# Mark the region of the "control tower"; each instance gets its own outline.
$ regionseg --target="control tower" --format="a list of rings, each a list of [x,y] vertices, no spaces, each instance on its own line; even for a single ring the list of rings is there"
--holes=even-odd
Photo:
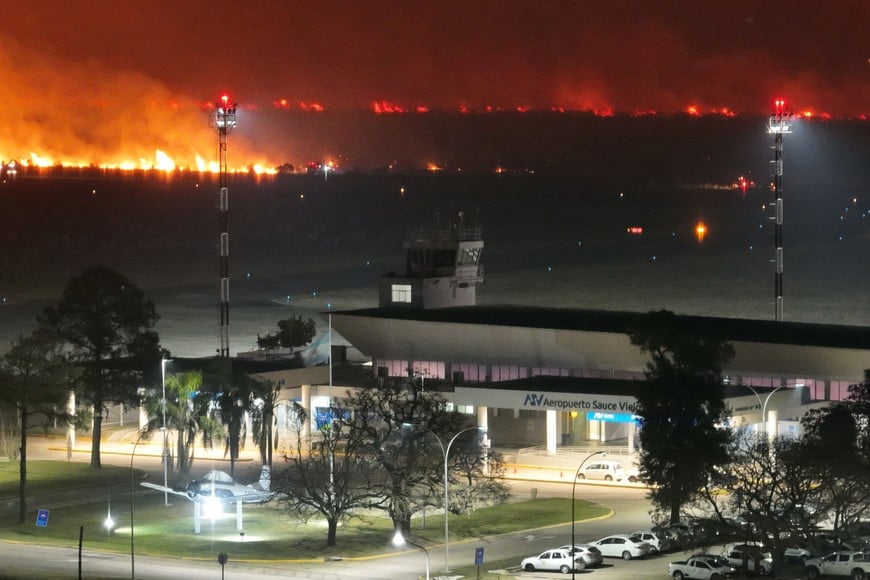
[[[463,213],[459,212],[455,218],[444,225],[437,220],[433,226],[416,228],[407,231],[404,244],[406,255],[406,265],[404,274],[388,273],[381,281],[379,289],[379,307],[421,309],[429,309],[459,306],[471,306],[476,304],[476,287],[484,282],[484,269],[480,261],[483,245],[481,229],[479,224],[470,225],[465,222]]]

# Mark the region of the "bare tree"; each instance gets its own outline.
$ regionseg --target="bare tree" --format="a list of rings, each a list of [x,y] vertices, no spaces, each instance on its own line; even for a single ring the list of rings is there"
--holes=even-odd
[[[319,441],[314,442],[303,436],[304,427],[309,417],[301,406],[295,405],[293,410],[292,427],[295,432],[295,447],[284,451],[284,457],[287,467],[276,476],[275,490],[281,495],[289,513],[304,520],[320,514],[327,522],[327,546],[335,546],[337,542],[337,530],[339,522],[351,518],[359,510],[380,502],[383,498],[379,493],[383,479],[383,472],[372,460],[362,432],[353,429],[343,418],[342,412],[336,409],[330,409],[332,420],[321,428]]]
[[[373,506],[387,511],[393,522],[394,528],[406,537],[410,535],[411,515],[427,506],[441,505],[443,496],[443,444],[457,433],[470,426],[468,416],[447,411],[443,396],[436,392],[417,389],[413,383],[403,380],[391,380],[381,385],[360,389],[341,401],[340,405],[352,412],[351,428],[359,431],[366,442],[369,455],[384,473],[380,492],[384,500]],[[469,434],[457,440],[455,450],[457,454],[475,438]]]

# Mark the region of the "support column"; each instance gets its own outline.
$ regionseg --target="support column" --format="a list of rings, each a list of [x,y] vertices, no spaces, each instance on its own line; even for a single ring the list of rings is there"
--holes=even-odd
[[[301,434],[304,439],[309,440],[313,423],[316,419],[313,415],[311,407],[311,385],[300,385],[300,404],[306,411],[308,413],[309,419],[303,426],[302,434]]]
[[[558,422],[558,418],[557,411],[551,410],[546,410],[546,447],[547,455],[555,455],[557,450]]]
[[[236,527],[238,532],[243,532],[243,515],[242,502],[243,501],[239,500],[235,502],[236,504]]]
[[[765,427],[767,435],[768,440],[774,439],[778,434],[778,409],[768,409],[767,412],[768,413]]]
[[[488,430],[488,407],[484,406],[477,406],[477,425],[479,429],[484,430]]]
[[[149,419],[147,410],[145,404],[145,391],[144,387],[140,387],[137,389],[138,403],[138,430],[143,431],[147,429]]]
[[[69,451],[76,448],[76,432],[74,423],[70,422],[67,426],[67,447]],[[75,395],[73,391],[70,391],[67,403],[67,413],[73,418],[76,414],[76,406]]]
[[[483,469],[485,474],[489,476],[488,451],[491,445],[491,440],[488,428],[488,407],[484,406],[477,406],[477,427],[484,432],[483,439],[484,455],[485,453],[484,461],[484,465]]]

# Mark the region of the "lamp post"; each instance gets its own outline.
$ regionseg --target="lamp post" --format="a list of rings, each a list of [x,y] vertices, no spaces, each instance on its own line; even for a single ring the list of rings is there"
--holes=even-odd
[[[165,371],[166,363],[171,361],[171,359],[161,358],[161,365],[162,400],[162,420],[163,442],[163,451],[162,455],[164,471],[164,496],[165,506],[169,506],[168,499],[168,460],[166,410],[167,403],[166,396],[166,388]]]
[[[756,397],[761,407],[761,416],[762,434],[768,435],[766,410],[768,403],[772,396],[778,391],[787,387],[787,385],[781,385],[766,395],[763,402],[758,392],[751,385],[742,385],[751,390]],[[804,385],[796,385],[795,388],[800,388]]]
[[[461,430],[454,435],[445,447],[440,437],[434,432],[427,428],[418,428],[418,430],[431,434],[437,441],[442,451],[444,458],[444,507],[444,540],[445,554],[444,573],[450,572],[449,567],[449,526],[448,522],[449,504],[448,462],[450,449],[459,436],[466,432],[476,430],[485,431],[479,427],[470,427]]]
[[[572,580],[575,578],[575,566],[573,565],[575,540],[575,498],[576,482],[579,477],[580,471],[587,461],[591,458],[598,455],[606,455],[606,451],[603,450],[594,452],[587,456],[577,468],[572,485],[572,494],[571,513],[572,517],[571,532],[571,546],[570,550],[572,561]]]
[[[130,498],[130,545],[131,567],[131,580],[135,580],[135,568],[134,545],[134,483],[135,485],[134,476],[133,465],[136,449],[143,437],[147,435],[148,431],[144,430],[140,431],[131,453],[130,466],[131,479]]]
[[[393,545],[397,547],[401,547],[408,544],[418,548],[424,552],[426,560],[425,575],[426,580],[430,580],[430,557],[427,549],[423,546],[410,540],[406,540],[400,530],[397,529],[392,541]]]

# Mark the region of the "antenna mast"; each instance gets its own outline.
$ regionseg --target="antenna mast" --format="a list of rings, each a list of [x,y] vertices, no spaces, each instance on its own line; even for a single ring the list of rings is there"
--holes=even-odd
[[[214,124],[219,136],[219,184],[218,197],[219,219],[220,302],[220,346],[219,357],[229,358],[229,283],[228,260],[229,251],[228,234],[228,176],[227,153],[227,134],[236,124],[236,103],[230,103],[227,95],[223,95],[215,105]]]
[[[782,235],[783,213],[783,190],[782,186],[783,166],[783,135],[791,132],[790,125],[792,118],[791,112],[787,110],[784,99],[775,99],[775,113],[769,117],[768,133],[772,135],[774,140],[774,158],[771,164],[772,187],[774,194],[775,218],[774,243],[775,253],[775,276],[774,280],[775,300],[775,321],[783,321],[783,285],[782,281],[783,269],[783,240]]]

